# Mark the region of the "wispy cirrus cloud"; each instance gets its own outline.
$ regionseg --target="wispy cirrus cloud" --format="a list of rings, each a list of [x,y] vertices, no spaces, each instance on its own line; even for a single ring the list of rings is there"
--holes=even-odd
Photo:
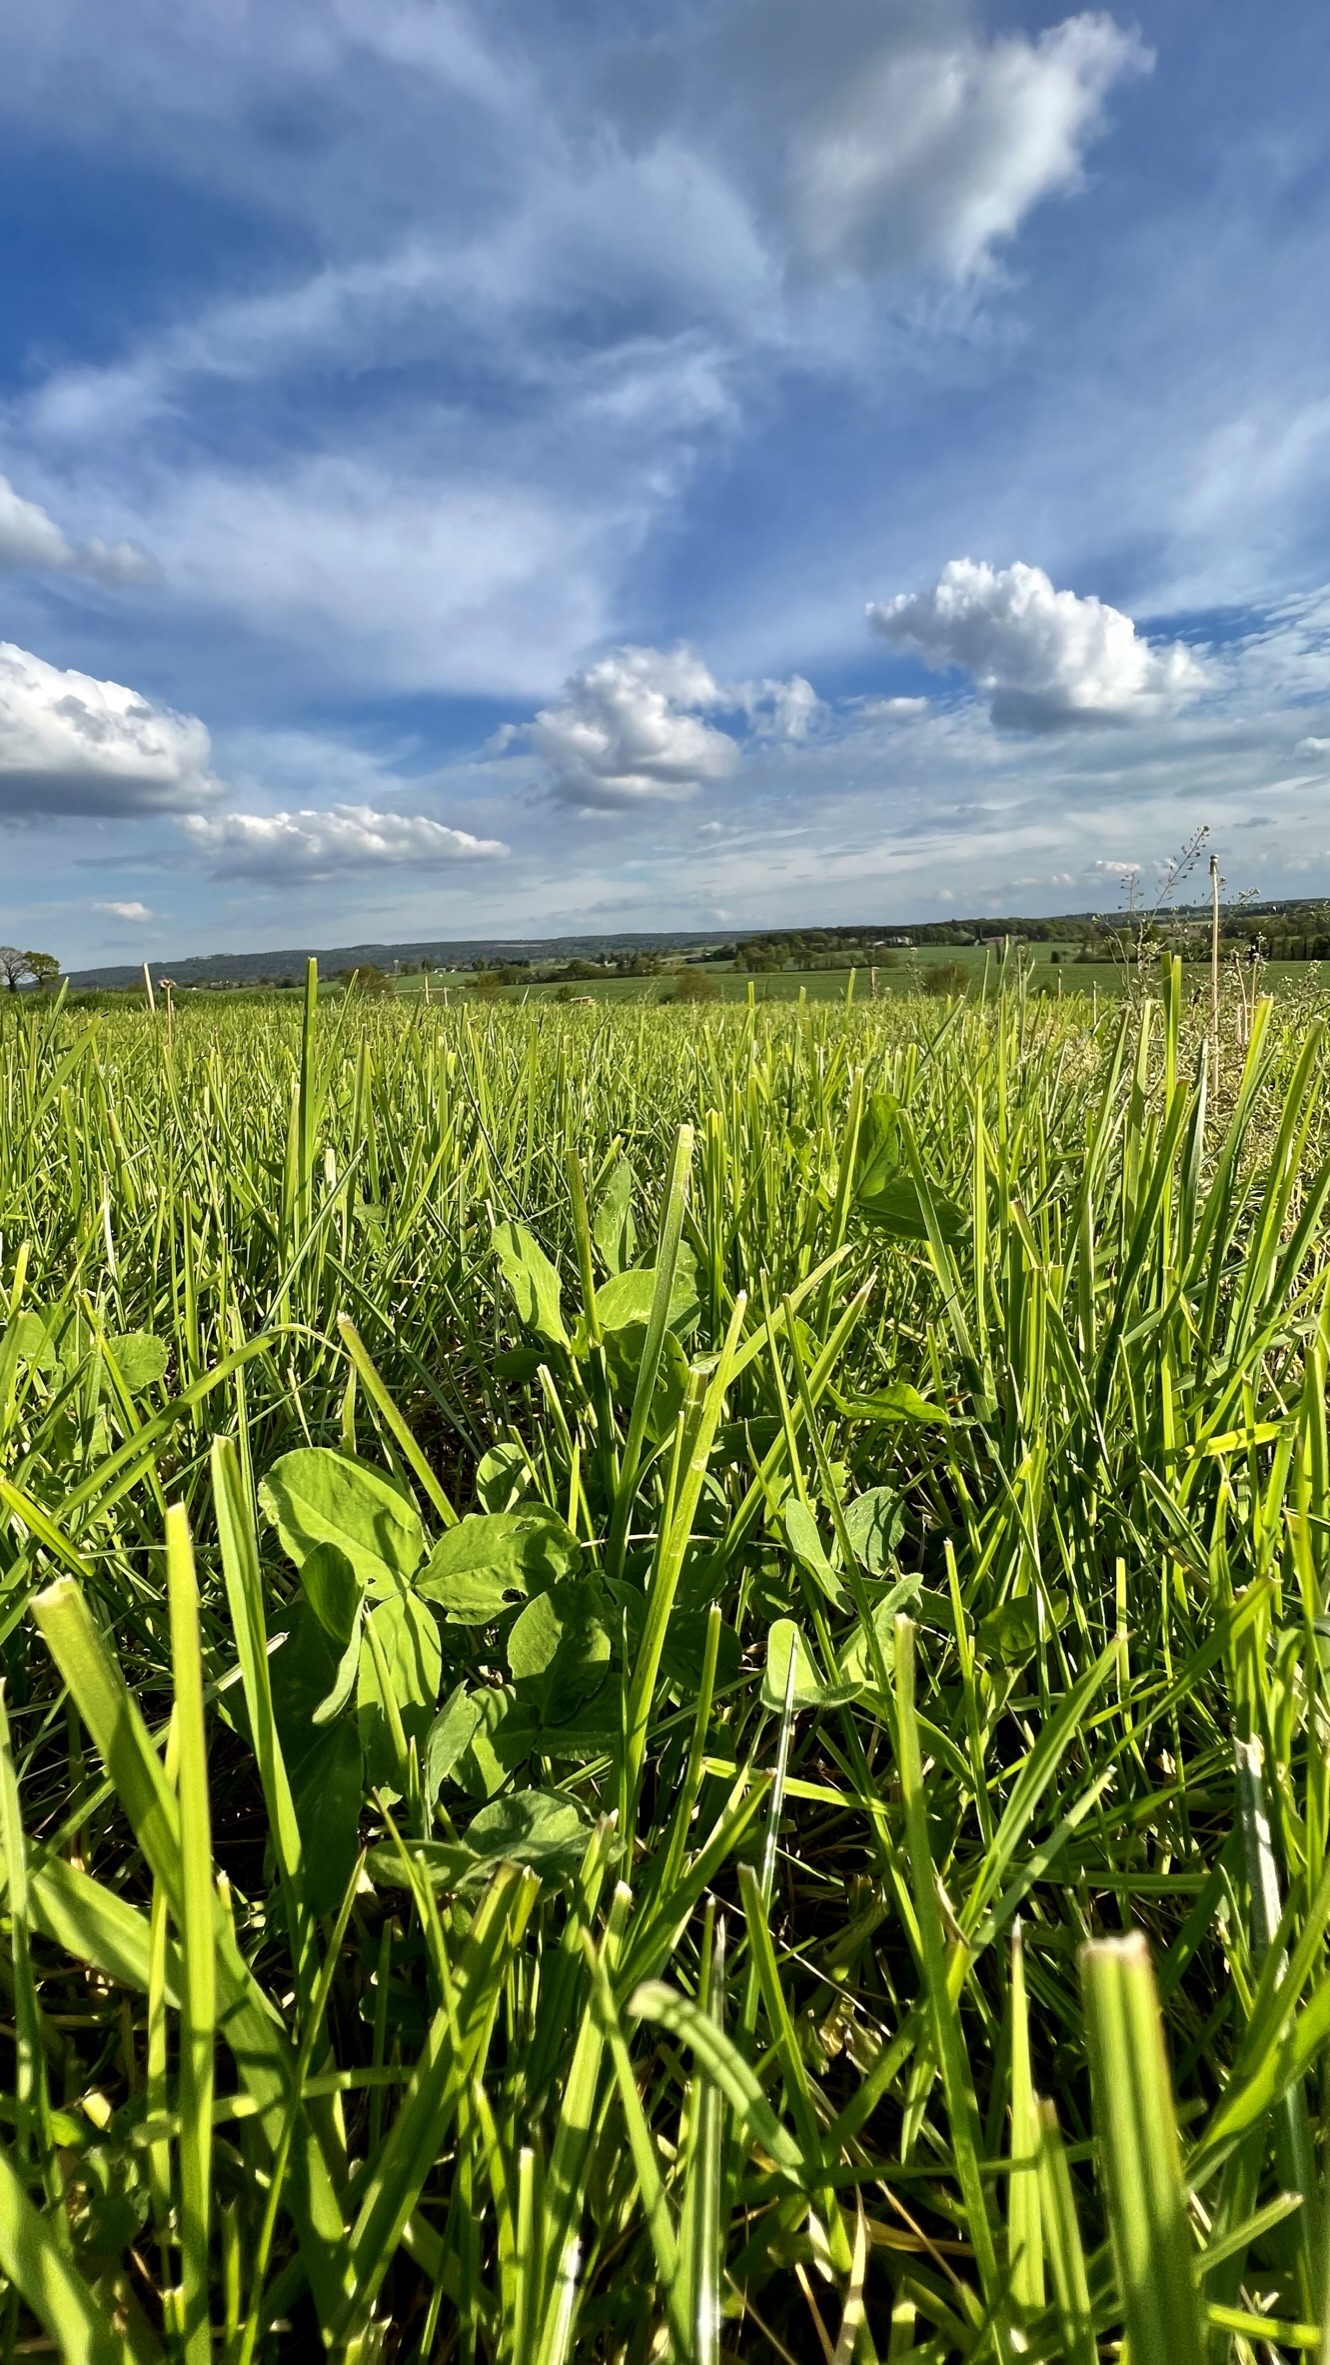
[[[82,543],[72,542],[41,505],[20,495],[6,477],[0,474],[0,569],[47,574],[81,575],[109,585],[138,583],[152,577],[156,569],[147,555],[132,542],[108,543],[96,537]]]

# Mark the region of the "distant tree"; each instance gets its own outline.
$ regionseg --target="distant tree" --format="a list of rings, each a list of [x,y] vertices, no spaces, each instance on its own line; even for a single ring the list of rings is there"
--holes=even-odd
[[[503,997],[505,980],[502,970],[492,968],[479,970],[472,980],[470,990],[474,996],[482,1000],[492,1002]]]
[[[60,975],[59,964],[52,955],[21,949],[11,945],[0,945],[0,969],[10,993],[17,993],[23,981],[29,979],[48,985]]]
[[[923,983],[924,990],[927,994],[943,997],[964,992],[970,982],[972,973],[965,965],[954,961],[929,964],[926,968]]]
[[[670,999],[675,1003],[694,1004],[716,1001],[721,998],[721,987],[718,979],[707,971],[697,968],[687,968],[680,971]]]
[[[391,982],[379,966],[371,962],[355,966],[347,975],[347,988],[368,995],[383,995],[392,993]]]

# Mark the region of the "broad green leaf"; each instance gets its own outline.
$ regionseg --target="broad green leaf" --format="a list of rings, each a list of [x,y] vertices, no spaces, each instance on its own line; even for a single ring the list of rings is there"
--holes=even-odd
[[[610,1176],[597,1207],[593,1225],[593,1238],[610,1273],[619,1273],[631,1263],[636,1244],[636,1230],[632,1213],[633,1173],[627,1160],[621,1157]]]
[[[943,1405],[924,1396],[909,1382],[897,1381],[868,1394],[848,1398],[837,1394],[835,1399],[841,1411],[850,1418],[893,1423],[913,1422],[918,1424],[949,1427],[952,1419]]]
[[[572,1573],[580,1558],[580,1545],[559,1515],[538,1502],[500,1513],[467,1515],[440,1539],[418,1583],[418,1592],[438,1603],[452,1623],[487,1624],[530,1595],[547,1589]]]
[[[920,1577],[912,1574],[898,1581],[873,1607],[871,1613],[872,1625],[878,1648],[876,1653],[861,1622],[840,1653],[840,1668],[845,1681],[861,1687],[873,1687],[876,1682],[876,1664],[879,1651],[883,1666],[889,1672],[894,1666],[895,1641],[894,1622],[897,1615],[914,1607],[920,1591]]]
[[[866,1192],[856,1192],[856,1204],[868,1221],[891,1237],[923,1241],[929,1237],[918,1188],[912,1176],[902,1169],[889,1179],[883,1179]],[[932,1197],[941,1236],[948,1241],[960,1240],[965,1230],[965,1220],[959,1206],[935,1190]]]
[[[107,1343],[121,1377],[130,1393],[135,1394],[161,1382],[166,1373],[168,1354],[166,1341],[144,1330],[108,1336]]]
[[[315,1727],[322,1728],[334,1722],[344,1711],[351,1699],[358,1677],[361,1642],[360,1626],[357,1620],[342,1652],[330,1690],[314,1710],[312,1720]]]
[[[261,1508],[275,1528],[284,1549],[298,1567],[316,1546],[331,1542],[345,1554],[363,1583],[378,1596],[393,1594],[410,1578],[424,1554],[425,1539],[418,1513],[409,1499],[380,1471],[348,1454],[329,1448],[298,1448],[281,1457],[268,1472],[258,1489]]]
[[[565,1721],[596,1691],[610,1663],[611,1643],[601,1590],[593,1580],[570,1580],[532,1598],[515,1621],[508,1635],[507,1656],[519,1700],[528,1701],[543,1721],[556,1725]]]
[[[513,1862],[555,1877],[576,1872],[585,1853],[590,1826],[585,1810],[573,1799],[561,1793],[528,1789],[496,1799],[478,1812],[464,1834],[466,1844],[483,1863]]]
[[[785,1711],[792,1656],[794,1667],[792,1703],[795,1710],[844,1704],[857,1697],[860,1686],[851,1682],[829,1683],[820,1677],[798,1626],[790,1619],[779,1619],[769,1628],[761,1694],[763,1705],[776,1714]]]
[[[596,1311],[601,1328],[606,1333],[639,1329],[646,1335],[657,1278],[654,1266],[619,1272],[596,1291]],[[695,1266],[681,1250],[669,1299],[668,1320],[671,1329],[685,1328],[695,1318],[698,1308]]]
[[[304,1903],[313,1914],[333,1913],[343,1897],[357,1854],[359,1814],[365,1787],[361,1743],[354,1718],[344,1716],[326,1731],[316,1733],[312,1744],[293,1769],[291,1780],[293,1802],[301,1839],[301,1883]]]
[[[868,1491],[846,1507],[845,1515],[846,1533],[862,1566],[870,1575],[881,1576],[889,1570],[904,1528],[904,1511],[898,1491],[890,1487],[880,1486]]]
[[[893,1092],[878,1090],[869,1095],[865,1103],[857,1147],[854,1182],[855,1194],[870,1194],[895,1177],[901,1166],[899,1124],[900,1102]]]
[[[685,1398],[689,1372],[688,1357],[676,1333],[668,1328],[663,1334],[656,1380],[646,1415],[646,1436],[653,1445],[669,1437]],[[631,1402],[645,1353],[647,1334],[645,1324],[606,1332],[603,1344],[617,1402]]]
[[[512,1686],[483,1686],[470,1695],[476,1710],[475,1728],[454,1765],[454,1778],[469,1795],[489,1798],[503,1788],[530,1755],[536,1733],[536,1719],[531,1706],[519,1700]]]
[[[346,1553],[337,1544],[325,1543],[314,1546],[300,1566],[300,1582],[304,1593],[324,1629],[337,1644],[344,1648],[354,1633],[364,1592],[363,1581]]]
[[[413,1594],[399,1594],[378,1604],[370,1614],[360,1652],[357,1692],[357,1711],[367,1784],[372,1787],[399,1784],[398,1755],[382,1685],[385,1674],[407,1745],[414,1739],[422,1751],[436,1710],[442,1666],[439,1626],[429,1606]]]
[[[849,1597],[842,1581],[827,1556],[813,1514],[802,1502],[792,1498],[785,1504],[783,1516],[787,1538],[793,1553],[827,1598],[837,1609],[844,1610],[849,1605]]]
[[[288,1767],[310,1747],[315,1712],[328,1697],[337,1682],[341,1652],[317,1616],[311,1603],[300,1595],[278,1614],[286,1633],[277,1642],[269,1660],[273,1716]]]
[[[1039,1603],[1032,1593],[1011,1599],[981,1620],[976,1635],[976,1648],[981,1656],[998,1659],[1010,1666],[1020,1665],[1034,1654],[1039,1645]],[[1059,1591],[1046,1596],[1044,1618],[1047,1629],[1057,1629],[1065,1619],[1068,1607],[1067,1596]]]
[[[524,1224],[507,1220],[494,1228],[493,1243],[500,1267],[514,1299],[520,1322],[528,1329],[558,1345],[567,1346],[568,1340],[561,1313],[561,1281],[556,1269]]]
[[[50,1326],[53,1316],[29,1309],[18,1316],[12,1327],[14,1350],[18,1360],[50,1373],[57,1373],[62,1367],[61,1358],[52,1339]],[[7,1326],[0,1336],[7,1343],[11,1338],[11,1329]]]
[[[436,1799],[443,1782],[449,1778],[471,1742],[481,1721],[482,1711],[480,1698],[469,1692],[464,1681],[456,1686],[431,1724],[423,1753],[422,1772],[426,1799]]]
[[[270,1658],[272,1707],[300,1837],[300,1893],[310,1912],[332,1912],[340,1901],[356,1855],[358,1817],[364,1789],[361,1745],[355,1717],[342,1712],[317,1720],[341,1694],[343,1709],[350,1700],[358,1658],[358,1644],[341,1654],[303,1597],[290,1607],[286,1639]]]
[[[516,1441],[506,1441],[493,1446],[481,1458],[476,1471],[476,1492],[486,1514],[501,1514],[513,1508],[531,1484],[526,1455]]]

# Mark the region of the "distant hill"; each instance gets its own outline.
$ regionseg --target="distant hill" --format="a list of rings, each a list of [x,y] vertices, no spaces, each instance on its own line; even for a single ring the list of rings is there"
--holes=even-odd
[[[304,947],[249,953],[229,953],[150,961],[153,978],[168,976],[180,985],[238,983],[303,979],[308,958],[316,957],[321,973],[329,975],[363,964],[390,970],[427,961],[439,969],[468,969],[479,963],[517,961],[555,962],[607,954],[662,951],[736,941],[733,930],[582,935],[551,938],[512,937],[395,943],[364,943],[330,948]],[[141,978],[141,963],[118,963],[69,972],[71,986],[114,988],[132,985]]]
[[[1078,941],[1131,929],[1130,916],[1120,909],[1115,913],[963,918],[926,921],[870,921],[814,927],[584,933],[550,938],[515,936],[295,948],[150,960],[154,980],[166,976],[181,985],[238,985],[302,980],[311,955],[326,977],[362,965],[457,969],[500,963],[554,964],[571,960],[707,949],[722,945],[787,944],[824,953],[842,945],[851,951],[897,944],[929,949],[1010,939],[1032,942]],[[1330,924],[1330,903],[1324,898],[1291,898],[1222,906],[1225,935],[1249,934],[1269,919],[1324,928]],[[141,977],[141,963],[121,962],[70,972],[72,986],[116,989],[134,985]],[[1209,905],[1178,905],[1159,916],[1166,926],[1209,919]]]

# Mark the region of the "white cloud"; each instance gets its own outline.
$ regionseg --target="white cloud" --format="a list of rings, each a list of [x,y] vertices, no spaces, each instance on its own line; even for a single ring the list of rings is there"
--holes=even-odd
[[[1047,29],[1034,40],[1016,33],[985,42],[973,36],[890,45],[858,67],[851,80],[799,142],[794,161],[798,222],[810,258],[833,268],[939,267],[960,278],[984,268],[996,243],[1013,235],[1030,209],[1044,198],[1079,186],[1083,148],[1101,127],[1105,97],[1117,81],[1153,63],[1140,40],[1103,13],[1083,13]]]
[[[457,862],[503,858],[510,850],[502,841],[481,839],[423,816],[398,815],[363,805],[338,805],[329,810],[183,817],[181,826],[218,876],[247,876],[294,882],[319,880],[338,875],[391,867],[440,868]]]
[[[768,679],[739,685],[733,693],[734,703],[745,710],[758,736],[803,740],[825,709],[812,686],[803,676],[796,674],[785,681]]]
[[[1198,693],[1207,677],[1197,657],[1179,642],[1156,647],[1138,634],[1132,618],[1097,599],[1056,590],[1044,570],[1018,562],[1003,570],[966,558],[949,561],[933,589],[868,605],[870,628],[896,646],[916,649],[933,669],[960,668],[972,674],[999,727],[1049,731],[1077,722],[1142,720],[1174,712]]]
[[[626,645],[572,675],[560,704],[541,710],[530,724],[504,727],[490,744],[493,753],[524,742],[545,762],[556,798],[582,808],[619,809],[657,802],[678,802],[735,773],[743,753],[737,739],[704,718],[707,709],[745,715],[754,741],[805,742],[812,726],[827,710],[803,676],[722,684],[695,652],[683,645],[672,651]]]
[[[120,901],[99,901],[94,904],[94,909],[114,919],[129,924],[139,925],[155,921],[160,917],[141,901],[137,900]]]
[[[854,702],[855,710],[864,721],[895,723],[901,724],[918,719],[930,711],[930,699],[922,696],[896,696],[887,698],[870,698]]]
[[[1307,736],[1303,738],[1294,747],[1294,756],[1309,756],[1313,758],[1319,758],[1330,755],[1330,737]]]
[[[412,453],[389,464],[367,455],[321,455],[269,476],[210,470],[151,489],[144,499],[154,544],[182,598],[201,612],[226,613],[302,654],[307,663],[383,687],[535,697],[606,633],[606,582],[640,537],[644,519],[607,503],[513,480],[478,457],[470,467]]]
[[[120,684],[61,669],[9,643],[0,643],[0,812],[38,817],[54,813],[121,816],[187,809],[211,801],[221,790],[210,770],[210,739],[202,721],[153,704]]]
[[[673,652],[627,646],[575,673],[562,703],[542,710],[519,734],[548,765],[554,792],[561,800],[583,807],[620,808],[690,797],[704,783],[728,778],[740,762],[737,741],[702,718],[699,710],[733,703],[695,653],[682,647]]]
[[[0,474],[0,568],[17,571],[82,574],[109,583],[129,583],[142,580],[155,571],[146,555],[130,542],[109,543],[96,538],[82,544],[72,544],[49,514],[38,504],[21,496],[6,477]]]

